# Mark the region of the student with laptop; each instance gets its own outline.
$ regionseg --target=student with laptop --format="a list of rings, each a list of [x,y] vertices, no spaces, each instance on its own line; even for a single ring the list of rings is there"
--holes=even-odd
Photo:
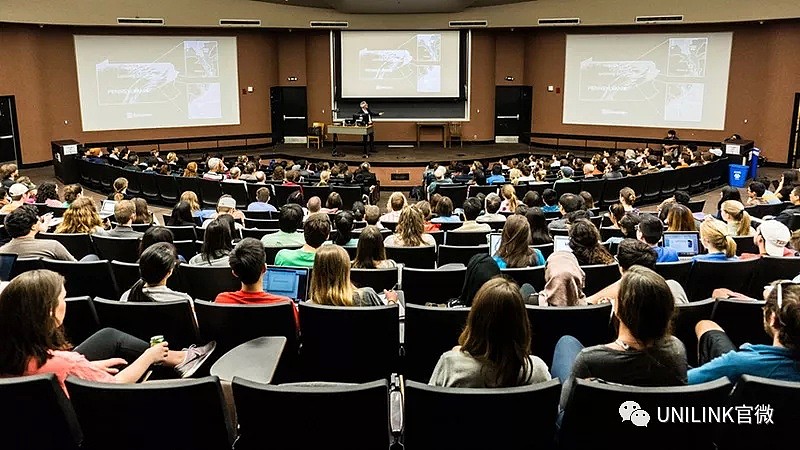
[[[243,238],[234,248],[229,257],[229,262],[232,272],[241,282],[241,290],[233,292],[224,292],[217,295],[215,302],[223,304],[266,304],[286,302],[295,303],[288,297],[273,294],[264,291],[263,280],[266,269],[266,256],[264,248],[260,241],[254,238]],[[294,306],[295,321],[298,320],[297,310]]]
[[[659,242],[662,238],[663,234],[663,224],[656,216],[649,214],[639,214],[639,222],[636,234],[638,240],[647,244],[657,253],[657,263],[668,262],[675,262],[679,261],[679,257],[678,253],[674,248],[666,246],[658,246]]]

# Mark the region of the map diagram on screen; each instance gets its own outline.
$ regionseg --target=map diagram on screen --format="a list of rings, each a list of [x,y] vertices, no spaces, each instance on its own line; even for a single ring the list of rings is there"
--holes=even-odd
[[[178,111],[184,111],[189,119],[222,118],[220,95],[218,42],[214,41],[186,41],[167,50],[149,62],[112,61],[107,59],[95,65],[97,78],[98,102],[100,106],[123,105],[158,104],[170,105]],[[205,82],[196,82],[202,78]]]
[[[674,77],[694,77],[701,78],[705,77],[708,42],[708,38],[671,38],[669,41],[669,49],[667,75]]]
[[[580,101],[647,101],[658,95],[659,91],[655,85],[655,81],[660,72],[654,61],[595,61],[592,57],[581,62],[580,71],[580,83],[581,91]]]
[[[441,54],[442,38],[441,34],[418,34],[395,48],[389,49],[376,49],[364,48],[359,51],[359,79],[366,81],[377,81],[381,80],[407,82],[410,86],[415,86],[418,92],[425,92],[436,93],[441,91]],[[383,86],[379,83],[376,88],[390,90],[395,88],[389,84]]]
[[[668,121],[678,121],[699,122],[702,120],[704,83],[667,83],[664,115],[664,119]]]

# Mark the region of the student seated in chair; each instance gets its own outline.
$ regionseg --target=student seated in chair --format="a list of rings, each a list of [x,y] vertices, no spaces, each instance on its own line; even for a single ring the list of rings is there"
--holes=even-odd
[[[270,198],[270,188],[266,187],[260,187],[256,192],[256,201],[249,204],[246,211],[261,211],[276,212],[277,210],[273,205],[268,203]]]
[[[796,256],[796,251],[786,247],[790,240],[792,235],[787,226],[776,220],[766,220],[759,226],[753,238],[755,244],[758,248],[759,254],[747,253],[741,254],[739,258],[745,260],[759,258],[763,256],[782,257],[791,257]]]
[[[292,300],[287,297],[267,293],[263,289],[263,277],[266,271],[266,257],[264,248],[258,240],[253,238],[243,238],[234,248],[229,257],[229,261],[232,272],[241,281],[241,290],[233,292],[224,292],[217,295],[215,302],[223,304],[268,304],[288,302],[292,303],[296,322],[298,320],[297,309]]]
[[[44,232],[48,229],[49,215],[45,215],[41,219],[37,214],[37,207],[30,205],[22,205],[11,213],[5,219],[5,229],[12,239],[0,248],[0,253],[10,253],[17,254],[19,258],[43,258],[67,261],[75,261],[75,259],[60,242],[50,239],[35,239],[36,233]]]
[[[175,291],[167,287],[167,281],[172,275],[178,260],[177,252],[173,244],[166,242],[159,242],[150,246],[142,252],[139,261],[139,269],[141,277],[132,287],[122,294],[119,301],[144,302],[166,302],[180,300],[187,300],[192,303],[192,299],[188,294]]]
[[[649,214],[640,214],[638,227],[636,228],[637,239],[649,245],[657,254],[657,263],[668,262],[679,262],[679,257],[677,252],[674,248],[658,246],[659,241],[662,239],[664,229],[663,224],[656,216]]]
[[[451,231],[456,232],[485,232],[487,233],[491,231],[491,225],[484,223],[478,223],[476,220],[480,214],[482,206],[480,200],[475,197],[469,197],[464,202],[462,207],[465,219],[462,226]]]
[[[473,388],[511,387],[535,384],[550,380],[550,374],[546,365],[539,357],[530,354],[531,328],[519,288],[514,282],[498,277],[489,280],[478,290],[472,302],[466,325],[458,340],[459,345],[441,356],[433,372],[428,384],[435,386]]]
[[[699,367],[689,370],[687,379],[691,385],[726,377],[734,383],[744,374],[789,381],[800,382],[800,327],[800,285],[785,281],[778,281],[767,287],[764,293],[766,301],[763,319],[765,332],[772,338],[772,345],[755,345],[747,343],[740,346],[738,350],[720,325],[710,320],[702,320],[696,325],[695,329],[699,344]]]
[[[114,215],[117,226],[107,232],[107,236],[118,238],[141,238],[144,233],[133,230],[132,225],[135,215],[135,206],[133,202],[129,200],[121,200],[115,204]]]
[[[151,346],[146,342],[128,334],[112,328],[103,328],[75,347],[66,341],[62,326],[66,312],[66,293],[63,276],[48,270],[34,270],[23,273],[14,278],[0,295],[0,376],[20,376],[53,373],[65,391],[64,380],[70,375],[84,380],[111,383],[136,383],[153,364],[160,364],[174,369],[181,378],[191,377],[214,350],[216,343],[212,341],[202,347],[192,346],[179,351],[170,350],[167,341]]]
[[[328,238],[330,231],[330,221],[328,215],[323,213],[317,213],[309,216],[303,226],[304,246],[299,249],[282,249],[276,254],[275,261],[275,265],[282,266],[305,267],[313,267],[315,256],[317,251]]]
[[[303,211],[300,205],[290,203],[281,207],[278,222],[279,232],[264,235],[261,239],[261,243],[265,247],[302,246],[305,242],[303,234],[297,230],[303,227]]]
[[[352,284],[350,276],[350,262],[348,254],[342,247],[335,245],[325,245],[320,248],[314,261],[311,279],[310,301],[316,304],[334,306],[383,306],[384,303],[372,287],[357,288]],[[397,293],[393,291],[384,291],[388,303],[397,303]]]

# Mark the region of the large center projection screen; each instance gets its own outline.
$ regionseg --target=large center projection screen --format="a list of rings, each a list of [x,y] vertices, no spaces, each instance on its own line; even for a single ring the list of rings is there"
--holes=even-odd
[[[74,35],[83,131],[157,128],[239,124],[237,46],[235,37],[114,36],[96,36]]]
[[[727,33],[593,35],[567,35],[564,94],[563,124],[577,124],[706,129],[719,130],[724,129],[732,34]]]
[[[455,98],[460,96],[460,35],[458,31],[426,31],[422,32],[404,31],[346,31],[341,33],[341,76],[342,98]]]

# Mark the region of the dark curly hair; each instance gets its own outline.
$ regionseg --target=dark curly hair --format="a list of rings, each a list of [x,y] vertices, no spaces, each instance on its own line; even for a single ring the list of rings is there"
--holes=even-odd
[[[614,262],[614,258],[610,253],[600,242],[601,236],[595,225],[588,220],[584,219],[579,219],[571,227],[569,231],[569,245],[572,249],[574,254],[580,265],[610,264]]]

